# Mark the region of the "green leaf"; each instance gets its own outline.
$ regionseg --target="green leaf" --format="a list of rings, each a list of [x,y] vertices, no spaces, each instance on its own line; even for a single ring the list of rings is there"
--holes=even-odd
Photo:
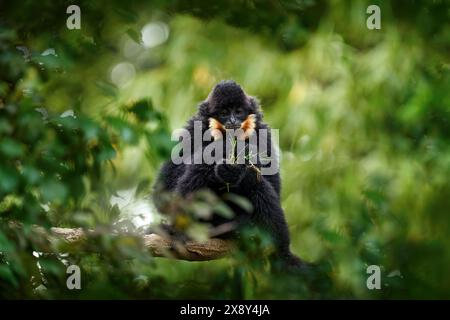
[[[15,247],[1,231],[0,234],[0,251],[1,253],[5,253],[13,251]]]
[[[38,64],[43,68],[54,69],[58,69],[63,67],[63,66],[60,59],[56,56],[51,54],[43,56],[44,55],[37,55],[32,58],[32,61],[36,62]]]
[[[7,157],[11,158],[15,158],[20,157],[24,154],[25,148],[21,143],[16,141],[9,138],[3,138],[0,144],[0,152]]]
[[[31,185],[36,183],[40,180],[41,176],[41,175],[37,169],[31,166],[30,166],[27,165],[22,168],[22,174],[25,179],[27,182],[27,183]]]
[[[136,23],[138,19],[138,15],[133,11],[127,8],[122,8],[124,7],[119,8],[115,7],[113,10],[122,20],[128,23]]]
[[[151,100],[149,99],[145,99],[139,101],[135,103],[130,107],[127,109],[131,112],[136,115],[136,116],[140,121],[144,122],[152,120],[160,121],[162,118],[162,116],[158,111],[154,110],[154,108]]]
[[[7,193],[12,192],[16,187],[19,181],[19,178],[17,173],[15,169],[4,167],[0,167],[0,191],[3,191]]]
[[[12,132],[13,128],[11,124],[5,119],[0,119],[0,133],[10,134]]]
[[[126,33],[127,33],[128,37],[129,35],[131,39],[138,44],[141,44],[141,39],[139,34],[136,30],[129,28],[131,29],[128,29]]]
[[[116,98],[118,94],[118,89],[113,84],[102,81],[98,81],[94,83],[96,84],[95,85],[99,88],[103,95],[111,97]]]
[[[9,265],[3,264],[1,265],[0,266],[0,279],[2,279],[8,282],[14,286],[16,289],[18,286],[18,282]]]
[[[41,267],[46,274],[60,275],[61,274],[63,270],[62,269],[64,266],[58,261],[51,260],[47,258],[40,258],[39,261],[39,265],[40,263]]]
[[[138,141],[138,133],[136,129],[130,124],[124,120],[120,118],[116,117],[109,117],[108,116],[107,121],[119,134],[124,141],[124,142],[129,143],[136,144]]]
[[[222,202],[218,202],[214,207],[214,211],[221,216],[225,218],[231,219],[234,217],[234,213],[232,209],[224,203]]]
[[[135,197],[139,197],[143,192],[147,192],[149,191],[150,181],[149,179],[143,179],[138,185],[135,192]]]
[[[224,200],[228,200],[234,203],[240,207],[241,208],[250,213],[253,209],[253,207],[250,201],[246,198],[235,194],[229,193],[228,193],[223,196]]]
[[[169,133],[164,129],[158,129],[157,131],[150,133],[147,132],[146,135],[147,141],[150,147],[150,151],[154,154],[163,158],[169,158],[172,150],[172,149],[176,144],[176,142],[172,141]]]
[[[83,118],[79,120],[81,129],[84,133],[86,140],[91,140],[96,139],[99,135],[101,130],[98,124],[93,121],[87,118]]]
[[[116,157],[116,152],[114,148],[110,145],[103,145],[101,148],[101,150],[98,155],[98,159],[101,161],[111,160],[112,159]]]
[[[53,201],[64,202],[65,198],[67,197],[68,193],[67,187],[63,184],[62,183],[55,180],[47,180],[41,184],[40,187],[41,194],[44,202]]]

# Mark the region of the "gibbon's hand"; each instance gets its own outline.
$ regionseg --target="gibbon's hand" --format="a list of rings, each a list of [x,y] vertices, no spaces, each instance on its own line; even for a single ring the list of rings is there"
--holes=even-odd
[[[239,184],[246,172],[246,164],[228,164],[224,162],[216,164],[214,171],[216,176],[221,182],[228,183],[234,185]]]

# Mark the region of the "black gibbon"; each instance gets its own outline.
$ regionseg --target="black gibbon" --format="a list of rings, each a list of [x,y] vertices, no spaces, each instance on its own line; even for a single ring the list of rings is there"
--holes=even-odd
[[[184,164],[175,164],[170,160],[163,165],[156,183],[154,196],[164,192],[173,192],[184,197],[203,189],[207,189],[222,197],[226,193],[232,193],[246,198],[252,205],[253,209],[250,213],[236,206],[231,205],[234,212],[234,221],[240,226],[252,224],[266,231],[272,238],[276,246],[277,256],[289,265],[300,266],[302,263],[300,259],[291,253],[289,233],[283,210],[280,203],[280,176],[278,172],[270,175],[262,175],[260,170],[264,165],[257,156],[256,163],[235,164],[224,161],[211,164]],[[233,81],[221,81],[213,89],[204,102],[200,103],[197,114],[190,119],[185,128],[194,137],[194,121],[200,121],[202,125],[202,134],[209,129],[214,140],[220,139],[226,129],[241,129],[238,139],[247,140],[253,135],[258,137],[260,128],[268,131],[267,150],[271,150],[271,139],[269,126],[262,121],[263,115],[255,98],[248,96],[238,84]],[[214,215],[210,222],[214,227],[229,220],[219,215]],[[203,142],[197,150],[193,149],[192,153],[201,152],[211,142]],[[225,183],[228,188],[223,188]]]

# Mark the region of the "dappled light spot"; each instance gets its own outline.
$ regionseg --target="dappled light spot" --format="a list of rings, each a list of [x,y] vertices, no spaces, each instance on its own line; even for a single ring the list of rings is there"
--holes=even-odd
[[[159,22],[154,23],[150,23],[144,26],[141,32],[142,36],[142,40],[145,47],[152,48],[160,45],[167,41],[169,34],[169,27],[165,23]]]
[[[111,75],[110,76],[111,80],[116,86],[121,87],[127,86],[127,85],[131,83],[134,78],[136,74],[136,72],[135,68],[132,64],[127,62],[117,64],[111,71]]]

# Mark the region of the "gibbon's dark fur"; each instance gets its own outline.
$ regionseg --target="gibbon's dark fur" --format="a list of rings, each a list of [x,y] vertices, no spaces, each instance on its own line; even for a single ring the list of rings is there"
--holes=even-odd
[[[300,260],[292,254],[289,248],[290,242],[288,228],[280,202],[280,176],[278,172],[273,175],[260,175],[257,169],[246,164],[230,164],[222,163],[209,165],[205,164],[175,164],[170,160],[163,165],[157,181],[155,194],[166,191],[175,192],[184,197],[198,190],[208,189],[221,196],[225,193],[230,192],[247,198],[253,206],[253,212],[249,213],[232,203],[228,203],[235,213],[234,221],[239,225],[250,223],[260,227],[271,235],[277,248],[277,254],[291,265],[300,265]],[[238,84],[233,81],[221,81],[214,88],[205,101],[200,104],[196,115],[189,120],[185,128],[194,136],[194,121],[202,121],[202,133],[210,128],[212,118],[216,126],[233,127],[240,127],[246,119],[251,120],[254,130],[253,134],[258,134],[258,129],[268,129],[268,152],[270,157],[270,130],[267,124],[262,122],[263,115],[257,102],[254,98],[247,95]],[[214,214],[214,218],[210,221],[213,226],[219,225],[229,220]],[[206,141],[202,146],[202,150],[193,150],[193,153],[202,151],[210,142]],[[262,164],[259,160],[253,165],[260,169]]]

